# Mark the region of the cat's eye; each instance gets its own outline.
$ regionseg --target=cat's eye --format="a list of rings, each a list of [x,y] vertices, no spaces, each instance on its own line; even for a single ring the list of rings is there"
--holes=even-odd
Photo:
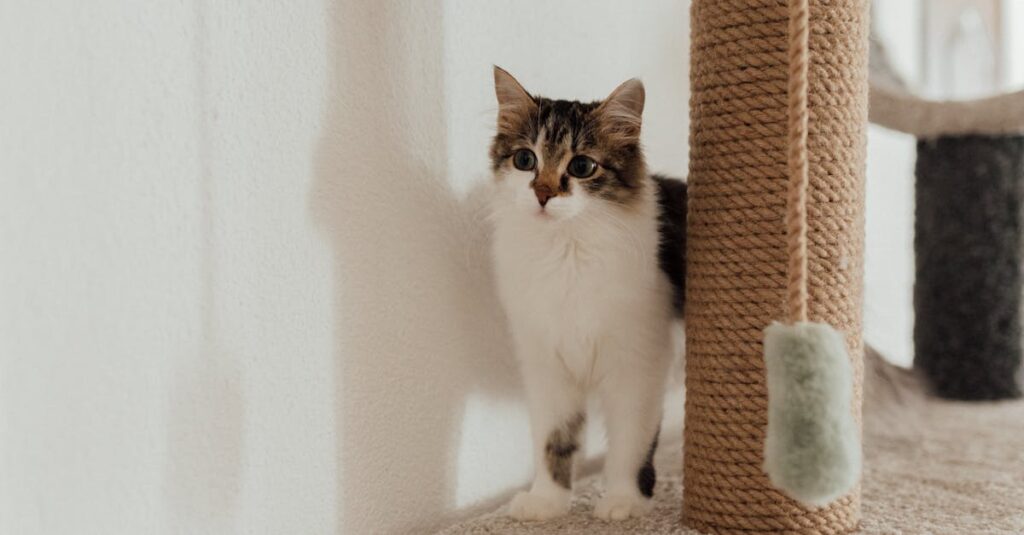
[[[517,170],[530,171],[534,169],[536,165],[536,157],[534,153],[527,149],[521,149],[513,154],[513,164]]]
[[[568,165],[567,170],[569,174],[577,178],[587,178],[594,174],[597,169],[598,165],[594,160],[586,156],[578,155],[571,159]]]

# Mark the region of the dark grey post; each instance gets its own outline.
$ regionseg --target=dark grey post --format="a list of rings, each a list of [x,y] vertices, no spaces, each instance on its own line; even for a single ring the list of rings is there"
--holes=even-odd
[[[921,369],[937,396],[963,400],[985,400],[1020,397],[1019,376],[1022,358],[1021,321],[1022,279],[1021,275],[1022,187],[1024,180],[1024,136],[946,136],[919,141],[916,168],[916,216],[915,231],[916,277],[914,290],[915,324],[914,328],[915,368]]]

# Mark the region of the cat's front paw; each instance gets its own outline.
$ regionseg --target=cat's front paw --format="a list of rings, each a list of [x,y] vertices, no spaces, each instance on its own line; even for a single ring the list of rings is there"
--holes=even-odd
[[[594,516],[600,519],[607,520],[624,520],[631,517],[637,517],[642,515],[649,511],[651,507],[651,500],[642,497],[638,495],[606,495],[597,502],[594,512]]]
[[[520,492],[511,500],[508,515],[518,520],[547,520],[567,514],[569,509],[569,495],[563,496],[546,495],[532,492]]]

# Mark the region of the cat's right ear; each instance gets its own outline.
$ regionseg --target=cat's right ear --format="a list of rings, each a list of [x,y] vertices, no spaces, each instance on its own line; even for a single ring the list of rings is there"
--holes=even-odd
[[[498,66],[494,66],[494,74],[495,92],[499,106],[498,121],[499,130],[507,130],[514,131],[523,118],[529,114],[537,105],[533,98],[511,74]]]

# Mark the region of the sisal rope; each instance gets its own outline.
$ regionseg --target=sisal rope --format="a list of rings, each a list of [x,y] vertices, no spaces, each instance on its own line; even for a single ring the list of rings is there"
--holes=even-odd
[[[807,322],[807,246],[806,193],[809,181],[808,174],[807,137],[808,114],[807,105],[809,52],[808,48],[809,20],[808,0],[789,0],[789,36],[788,133],[788,169],[789,177],[786,222],[787,228],[787,248],[789,257],[787,302],[790,323]]]
[[[773,488],[762,468],[768,406],[762,344],[764,326],[779,318],[800,318],[800,311],[791,306],[790,274],[803,272],[804,316],[832,325],[845,334],[849,356],[861,355],[861,292],[863,244],[863,182],[867,105],[867,0],[811,0],[805,12],[805,82],[802,165],[802,202],[790,203],[790,68],[790,13],[787,0],[693,0],[691,52],[691,121],[687,260],[686,349],[686,411],[683,514],[686,524],[707,533],[743,533],[841,534],[855,531],[859,514],[859,488],[826,507],[808,509]],[[804,269],[790,269],[790,237],[789,205],[803,205]],[[854,406],[859,416],[862,371],[860,359],[854,359]]]

